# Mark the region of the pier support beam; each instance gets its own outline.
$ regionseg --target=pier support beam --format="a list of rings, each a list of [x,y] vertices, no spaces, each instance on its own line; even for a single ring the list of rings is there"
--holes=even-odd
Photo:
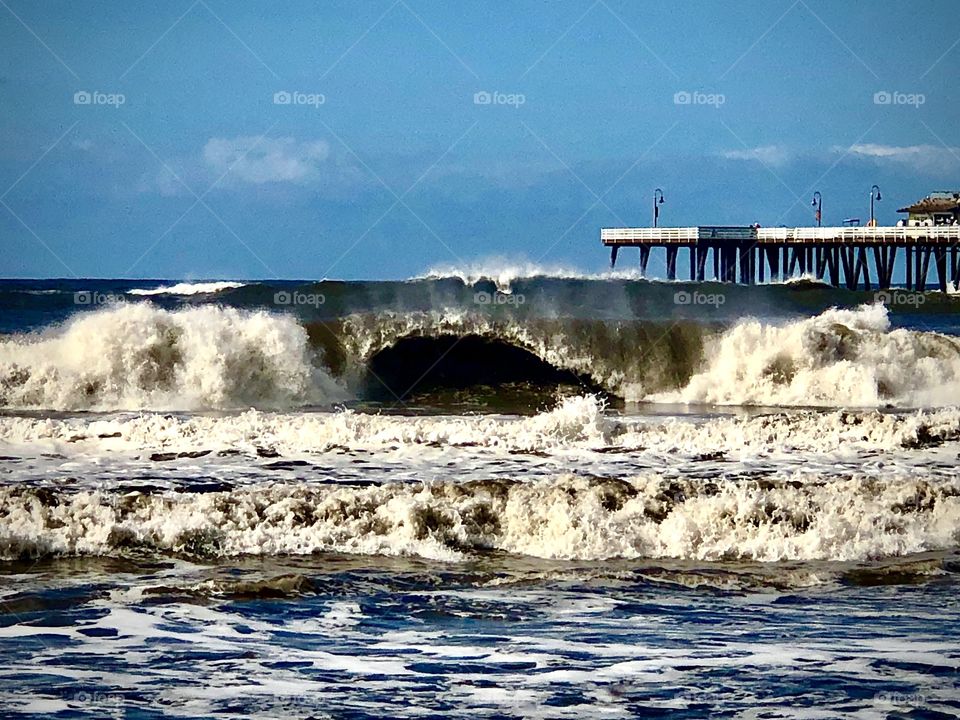
[[[865,247],[861,246],[858,252],[858,264],[859,266],[857,274],[859,278],[862,271],[865,291],[870,291],[871,287],[871,282],[870,278],[869,265],[867,257],[867,251]]]
[[[666,248],[666,258],[667,280],[676,280],[676,269],[677,257],[679,249],[678,247],[667,247]]]
[[[646,278],[647,267],[649,258],[650,250],[650,246],[642,246],[639,248],[640,260],[639,259],[641,275]]]
[[[947,255],[946,248],[942,246],[938,246],[935,250],[935,262],[940,292],[947,293],[947,274],[946,263]]]
[[[956,245],[952,245],[950,248],[950,258],[951,280],[954,290],[959,290],[958,281],[960,281],[960,265],[957,264],[960,259],[958,256],[958,249]]]
[[[914,278],[913,275],[913,262],[914,248],[909,244],[905,246],[905,282],[907,290],[912,290]]]
[[[705,278],[705,268],[708,252],[708,247],[704,245],[697,248],[697,260],[696,281],[703,282]]]

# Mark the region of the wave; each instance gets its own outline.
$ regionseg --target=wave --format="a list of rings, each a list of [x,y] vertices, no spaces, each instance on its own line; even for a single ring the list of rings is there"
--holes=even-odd
[[[212,282],[192,283],[183,282],[168,286],[153,288],[137,288],[129,290],[127,294],[138,296],[171,295],[182,295],[213,294],[226,290],[244,287],[245,283],[226,281],[216,281]]]
[[[626,480],[570,476],[526,482],[503,480],[402,484],[356,487],[277,484],[212,493],[155,493],[67,492],[24,488],[0,488],[0,557],[114,554],[131,550],[211,556],[298,554],[337,552],[383,555],[412,555],[454,561],[492,550],[535,557],[564,559],[657,558],[770,561],[799,560],[866,560],[957,547],[960,518],[960,485],[954,481],[887,481],[865,478],[820,481],[732,480],[721,482],[673,479],[648,474]]]
[[[396,399],[444,388],[482,388],[488,394],[513,382],[547,389],[568,386],[638,402],[718,405],[917,408],[960,405],[960,339],[934,332],[892,328],[885,306],[868,304],[851,310],[831,309],[813,317],[790,321],[747,319],[729,325],[685,318],[654,320],[581,319],[549,314],[530,316],[509,307],[481,310],[456,306],[426,311],[378,310],[317,321],[289,312],[275,313],[205,305],[166,310],[145,301],[72,315],[64,324],[37,334],[20,334],[0,339],[0,407],[70,410],[272,408],[320,404],[349,399]]]
[[[405,337],[489,337],[526,350],[550,366],[571,372],[615,396],[638,402],[770,406],[854,407],[933,407],[960,404],[960,340],[939,333],[891,328],[886,308],[878,303],[851,310],[832,309],[812,318],[781,323],[754,319],[740,321],[728,328],[682,320],[671,322],[584,321],[569,319],[502,317],[459,311],[351,316],[343,320],[342,347],[355,362],[364,363],[386,347],[402,347]],[[416,366],[415,346],[411,346],[403,363]]]
[[[306,333],[293,317],[210,306],[167,311],[143,302],[112,307],[76,316],[64,324],[40,334],[12,336],[0,341],[0,406],[68,410],[149,409],[191,409],[287,406],[326,402],[342,393],[324,371],[314,367]]]
[[[851,310],[832,309],[816,317],[777,326],[757,320],[743,321],[706,345],[704,368],[678,391],[655,394],[648,399],[660,402],[708,403],[723,405],[897,407],[928,407],[960,404],[960,343],[957,339],[936,333],[891,328],[886,307],[878,304]]]
[[[485,450],[497,453],[578,454],[619,452],[634,458],[645,455],[687,458],[721,455],[831,454],[842,450],[849,456],[881,452],[920,451],[960,440],[960,409],[953,408],[898,414],[875,411],[796,411],[750,417],[724,417],[699,420],[632,418],[609,415],[603,402],[594,396],[567,397],[554,409],[523,418],[498,416],[420,417],[377,415],[348,410],[307,413],[264,412],[253,410],[226,416],[181,416],[143,412],[134,417],[43,419],[0,415],[0,442],[8,447],[53,444],[61,452],[100,455],[107,447],[111,452],[220,453],[227,456],[238,453],[256,457],[261,447],[287,458],[337,451],[401,452],[420,446]]]
[[[465,285],[472,286],[486,280],[492,281],[500,292],[510,293],[514,282],[521,279],[550,278],[559,279],[602,280],[638,280],[644,278],[638,270],[627,270],[592,273],[564,266],[550,266],[523,260],[511,260],[504,258],[490,258],[463,265],[436,266],[429,269],[422,275],[411,278],[415,280],[430,279],[459,278]]]

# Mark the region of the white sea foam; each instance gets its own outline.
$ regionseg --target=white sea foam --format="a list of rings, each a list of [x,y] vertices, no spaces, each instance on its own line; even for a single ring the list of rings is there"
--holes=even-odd
[[[955,548],[960,530],[960,485],[954,480],[901,482],[862,477],[801,482],[733,480],[718,483],[664,478],[650,472],[626,481],[566,476],[529,482],[490,481],[417,484],[393,483],[364,488],[286,483],[208,493],[118,494],[86,491],[52,497],[28,489],[0,488],[0,557],[45,554],[111,554],[128,547],[218,556],[245,554],[307,554],[326,551],[384,555],[412,555],[456,561],[479,549],[496,549],[516,554],[559,559],[646,558],[784,560],[860,560]]]
[[[243,287],[246,283],[227,281],[213,281],[209,282],[194,283],[182,282],[169,286],[163,286],[155,288],[137,288],[129,290],[127,294],[139,296],[168,295],[182,295],[211,294],[220,292],[224,290]]]
[[[255,453],[257,446],[268,446],[286,455],[326,451],[333,447],[381,450],[403,446],[436,445],[455,447],[481,447],[505,451],[540,451],[554,448],[606,445],[618,425],[604,415],[602,403],[592,396],[567,398],[557,409],[525,418],[504,418],[492,416],[424,418],[374,415],[349,411],[306,413],[276,413],[251,410],[232,416],[182,416],[148,413],[114,419],[41,419],[7,416],[0,417],[0,446],[21,446],[48,442],[67,443],[78,452],[96,454],[107,447],[111,450],[153,450],[186,451],[198,449],[236,449]],[[111,436],[102,443],[101,436]]]
[[[851,310],[831,309],[815,317],[776,326],[756,319],[741,322],[708,344],[704,368],[679,391],[656,394],[646,399],[670,402],[689,402],[737,405],[855,407],[934,407],[960,404],[960,344],[957,339],[936,333],[891,328],[885,306],[878,304]]]
[[[75,418],[64,419],[0,416],[0,447],[5,452],[43,453],[55,449],[59,453],[97,456],[105,452],[177,452],[234,450],[255,455],[258,447],[269,447],[287,457],[326,452],[334,448],[380,452],[427,446],[442,449],[483,449],[496,453],[582,453],[595,451],[615,457],[620,452],[632,458],[644,454],[695,456],[712,453],[753,454],[814,454],[901,453],[917,449],[929,454],[929,447],[960,440],[960,409],[950,408],[909,413],[799,411],[758,416],[691,419],[620,418],[606,413],[602,402],[593,396],[567,397],[557,408],[524,418],[495,416],[419,417],[376,415],[351,411],[296,413],[249,411],[227,416],[181,416],[153,413],[97,419]]]
[[[193,409],[256,406],[287,406],[328,401],[337,391],[331,378],[313,366],[305,330],[291,317],[210,306],[168,311],[139,302],[74,316],[65,324],[36,335],[12,336],[0,342],[0,405],[8,407],[58,409]]]

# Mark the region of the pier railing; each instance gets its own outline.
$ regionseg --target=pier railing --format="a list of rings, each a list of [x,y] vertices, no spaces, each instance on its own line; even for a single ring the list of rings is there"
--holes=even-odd
[[[831,243],[904,244],[918,241],[955,243],[960,241],[960,226],[936,226],[932,227],[809,227],[787,228],[760,228],[756,230],[756,240],[761,243],[770,242]]]

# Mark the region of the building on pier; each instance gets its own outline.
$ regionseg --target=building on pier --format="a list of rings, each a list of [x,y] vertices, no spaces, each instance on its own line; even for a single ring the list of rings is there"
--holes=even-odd
[[[908,217],[904,224],[911,227],[916,226],[931,225],[936,226],[960,224],[960,191],[936,191],[910,206],[899,209],[897,213],[907,213]]]

